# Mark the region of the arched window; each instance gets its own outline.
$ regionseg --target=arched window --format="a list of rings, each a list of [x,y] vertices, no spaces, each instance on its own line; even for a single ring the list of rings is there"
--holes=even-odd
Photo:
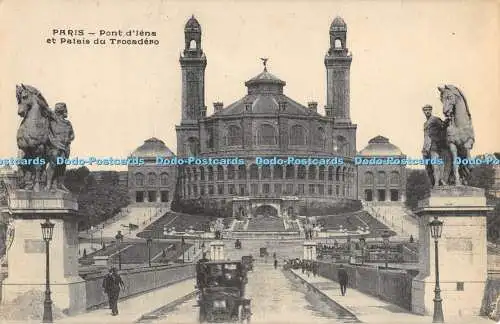
[[[186,177],[189,183],[191,180],[191,171],[189,167],[186,167]]]
[[[295,125],[291,127],[290,134],[290,145],[306,145],[306,132],[304,127],[300,125]]]
[[[264,124],[260,126],[258,134],[258,144],[261,145],[276,145],[277,143],[277,139],[275,129],[272,125],[266,124]]]
[[[214,148],[215,146],[215,132],[213,126],[208,126],[207,129],[207,134],[206,143],[208,148]]]
[[[156,174],[152,172],[148,173],[148,185],[151,186],[157,185],[156,184]]]
[[[329,166],[328,169],[328,180],[333,180],[334,178],[334,170],[333,166]]]
[[[254,164],[253,163],[250,167],[250,179],[258,179],[259,177],[258,170],[258,166]]]
[[[309,174],[308,176],[309,180],[316,180],[317,175],[316,172],[317,174],[317,169],[315,165],[311,165],[310,167],[309,165]]]
[[[262,167],[262,179],[270,179],[271,177],[271,169],[269,165],[265,165],[263,166]]]
[[[229,180],[235,179],[235,170],[234,165],[228,165],[227,169],[228,177]]]
[[[400,179],[399,172],[395,171],[392,171],[390,175],[390,184],[393,185],[399,185],[400,183]]]
[[[318,178],[320,180],[325,180],[325,167],[326,166],[322,165],[319,167],[319,171]]]
[[[336,40],[335,38],[334,45],[337,50],[338,49],[342,48],[342,42],[338,37]]]
[[[320,127],[316,130],[315,135],[315,137],[314,144],[322,149],[325,149],[326,145],[326,141],[324,129],[321,127]]]
[[[199,153],[200,152],[199,143],[198,139],[192,137],[188,139],[186,146],[186,152],[188,156],[197,156]]]
[[[198,180],[198,171],[195,167],[192,169],[193,179],[194,181]]]
[[[363,181],[365,185],[373,185],[374,181],[374,178],[373,173],[368,171],[369,172],[365,172],[364,176],[364,180]]]
[[[300,179],[305,179],[306,177],[306,169],[304,165],[299,165],[297,173],[297,178]]]
[[[241,179],[246,179],[246,165],[239,165],[238,168],[238,178]]]
[[[196,49],[197,45],[195,40],[191,40],[190,43],[190,49]]]
[[[227,134],[227,145],[230,146],[238,146],[242,145],[242,135],[241,128],[235,125],[231,125],[228,127]]]
[[[213,168],[212,166],[208,166],[208,179],[209,181],[214,180],[214,173]]]
[[[386,183],[386,173],[383,171],[379,171],[377,175],[377,184],[380,185],[385,185]]]
[[[141,173],[136,173],[135,176],[135,182],[136,186],[144,186],[144,175]]]
[[[295,177],[295,170],[293,165],[287,165],[286,168],[286,179],[294,179]]]
[[[205,171],[204,167],[200,167],[200,180],[205,180]]]
[[[277,165],[275,166],[274,167],[273,174],[273,178],[276,179],[282,179],[283,177],[283,167],[281,165]]]
[[[160,181],[162,186],[167,186],[168,184],[168,173],[162,173],[160,176]],[[194,173],[195,175],[197,174],[195,173]],[[196,176],[195,179],[196,181]],[[194,169],[193,171],[195,171]]]
[[[345,154],[349,151],[346,151],[346,147],[347,141],[345,137],[341,136],[337,136],[334,141],[334,152],[341,154]]]
[[[339,181],[340,181],[342,171],[341,173],[341,168],[339,165],[336,170],[336,179],[334,180]]]
[[[346,167],[343,167],[342,170],[342,181],[345,182],[346,180],[347,171]]]
[[[224,180],[224,170],[222,166],[220,165],[218,166],[217,167],[217,180]]]

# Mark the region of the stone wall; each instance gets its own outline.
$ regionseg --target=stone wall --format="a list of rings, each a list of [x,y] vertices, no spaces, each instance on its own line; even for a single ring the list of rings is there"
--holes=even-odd
[[[499,310],[500,304],[500,279],[497,275],[495,278],[488,278],[482,303],[481,310],[481,315],[486,316],[496,321],[500,320],[500,308]]]
[[[411,295],[412,279],[416,276],[416,272],[411,272],[404,270],[396,270],[390,269],[388,270],[371,267],[356,266],[344,264],[344,266],[348,274],[348,288],[352,288],[371,295],[409,310],[411,309]],[[324,277],[338,282],[337,272],[339,264],[332,263],[319,262],[319,274]]]
[[[195,276],[195,264],[186,264],[186,265],[158,267],[135,269],[122,271],[120,274],[125,284],[125,288],[120,292],[120,298],[125,298],[169,285]],[[90,274],[85,277],[86,285],[87,309],[102,305],[107,303],[107,298],[102,287],[102,284],[105,274]],[[193,289],[194,291],[194,282]]]

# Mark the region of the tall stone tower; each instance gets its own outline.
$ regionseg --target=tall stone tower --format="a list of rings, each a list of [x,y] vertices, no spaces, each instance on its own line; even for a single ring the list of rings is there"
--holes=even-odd
[[[201,27],[198,21],[192,16],[185,25],[185,48],[183,54],[180,58],[180,62],[182,70],[182,123],[187,123],[196,121],[206,115],[204,78],[207,61],[201,46]]]
[[[347,25],[341,17],[336,17],[333,21],[330,27],[330,47],[325,57],[325,64],[327,72],[327,103],[325,108],[326,116],[334,118],[336,123],[351,124],[350,113],[350,66],[352,61],[352,57],[348,51],[346,46],[347,34]]]
[[[207,60],[201,46],[201,37],[202,33],[200,24],[193,15],[188,21],[185,26],[184,32],[185,36],[185,47],[183,53],[179,59],[182,71],[182,97],[181,102],[182,116],[180,125],[176,126],[177,138],[177,154],[180,156],[193,156],[198,154],[200,150],[200,146],[199,125],[198,121],[206,116],[205,95],[205,69],[207,64]]]

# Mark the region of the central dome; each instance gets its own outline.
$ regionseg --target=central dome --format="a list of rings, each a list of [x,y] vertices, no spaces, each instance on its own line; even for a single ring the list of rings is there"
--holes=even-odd
[[[287,83],[264,69],[264,71],[244,83],[247,88],[247,95],[241,99],[214,114],[215,116],[226,115],[237,115],[246,113],[261,114],[271,113],[274,114],[280,112],[297,115],[319,115],[318,113],[302,105],[283,94],[283,88]]]
[[[360,155],[365,156],[398,156],[403,155],[402,151],[396,146],[389,142],[388,138],[379,135],[371,139],[368,144],[364,149],[360,151]]]
[[[131,157],[146,158],[156,158],[157,156],[164,157],[173,157],[174,155],[172,151],[166,146],[164,142],[154,137],[145,140],[143,144],[137,148],[133,153],[132,151]]]

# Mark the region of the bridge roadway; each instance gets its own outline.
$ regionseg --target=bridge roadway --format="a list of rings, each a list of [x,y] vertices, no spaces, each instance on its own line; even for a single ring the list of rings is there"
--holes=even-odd
[[[311,292],[296,278],[288,272],[284,272],[280,267],[274,269],[272,257],[273,250],[266,263],[255,253],[251,253],[258,259],[254,265],[254,271],[248,273],[248,284],[246,290],[246,296],[252,300],[252,314],[251,323],[330,323],[351,323],[356,322],[349,314]],[[196,304],[196,296],[158,315],[158,319],[143,321],[149,323],[198,323],[198,315],[199,309]],[[260,246],[264,242],[253,242],[247,245],[247,249],[241,250],[235,250],[228,245],[233,243],[226,242],[227,254],[232,259],[237,259],[244,255],[248,255],[250,246]],[[284,252],[278,249],[276,252],[278,256]],[[302,244],[297,241],[294,246]]]

